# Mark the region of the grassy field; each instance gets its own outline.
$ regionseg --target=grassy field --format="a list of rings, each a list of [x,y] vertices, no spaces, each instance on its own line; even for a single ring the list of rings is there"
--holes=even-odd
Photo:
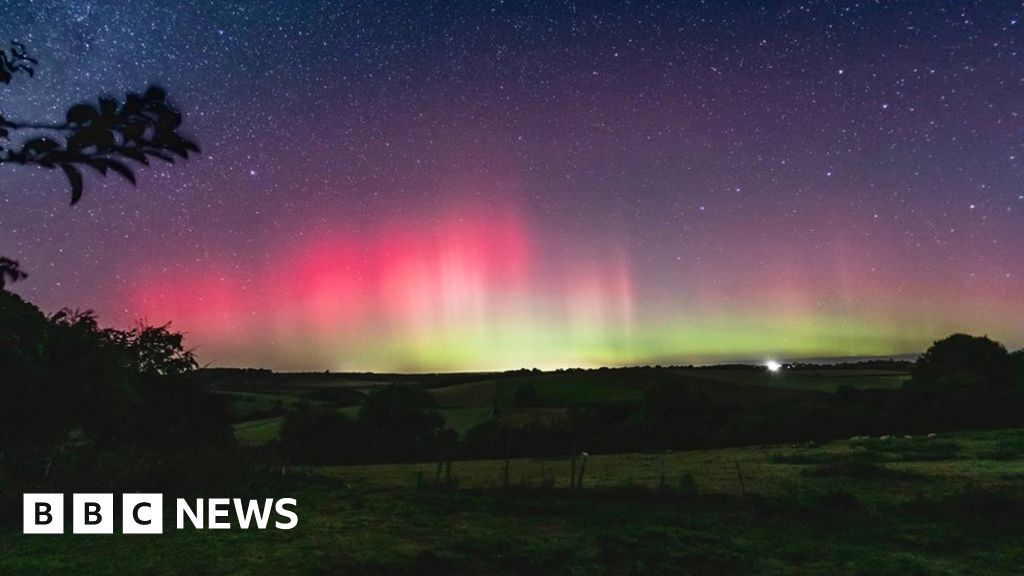
[[[278,438],[284,420],[283,416],[268,418],[243,422],[234,425],[234,434],[240,445],[244,447],[256,447],[266,445]]]
[[[931,438],[836,442],[816,447],[771,446],[671,453],[597,456],[588,459],[582,490],[568,490],[569,460],[512,460],[509,488],[502,488],[502,461],[455,462],[450,483],[436,483],[432,465],[397,465],[299,468],[260,474],[248,494],[298,498],[300,522],[295,531],[204,531],[168,529],[164,536],[22,536],[15,518],[0,531],[0,573],[7,574],[444,574],[893,574],[1020,574],[1024,551],[1024,430],[954,433]]]
[[[591,488],[652,488],[677,486],[681,481],[694,483],[700,494],[741,496],[745,493],[772,496],[808,489],[843,488],[870,500],[894,493],[911,494],[933,479],[942,481],[947,489],[966,485],[1001,488],[1024,482],[1024,430],[964,432],[944,436],[839,441],[819,446],[794,445],[732,448],[655,453],[588,456],[583,484]],[[424,482],[434,481],[435,464],[414,464],[302,468],[299,473],[339,480],[350,486],[371,489],[412,487],[420,477]],[[512,459],[509,484],[529,488],[567,488],[572,464],[569,458]],[[460,489],[487,490],[502,487],[504,460],[455,462],[452,474]],[[865,479],[882,479],[881,483],[861,482]]]

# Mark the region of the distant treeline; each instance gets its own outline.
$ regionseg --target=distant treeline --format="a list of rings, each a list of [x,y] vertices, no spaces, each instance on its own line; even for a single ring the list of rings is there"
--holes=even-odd
[[[240,368],[202,368],[196,371],[196,377],[205,384],[220,389],[286,388],[291,389],[304,386],[335,385],[349,381],[363,385],[370,383],[412,385],[429,388],[447,386],[477,381],[483,378],[512,377],[520,371],[461,373],[408,373],[340,372],[325,371],[321,372],[277,372],[266,369]]]
[[[281,456],[289,461],[317,463],[361,463],[462,458],[469,459],[517,457],[564,456],[580,452],[605,453],[689,449],[811,441],[822,442],[847,436],[921,434],[951,430],[1024,426],[1024,353],[1009,354],[1002,346],[986,338],[956,335],[938,342],[911,367],[911,380],[900,389],[860,389],[847,385],[832,393],[748,387],[721,394],[705,381],[681,379],[656,383],[645,391],[642,400],[570,407],[563,415],[541,412],[537,417],[506,420],[498,407],[491,419],[469,430],[461,439],[445,426],[429,393],[409,387],[394,386],[371,392],[356,419],[334,411],[308,406],[289,415],[282,431]],[[536,406],[537,393],[527,381],[515,392],[517,406]],[[875,369],[907,366],[901,363],[873,361],[850,365]],[[640,378],[651,369],[632,368]]]
[[[805,370],[816,371],[839,370],[868,370],[895,371],[902,372],[909,371],[914,367],[914,362],[905,360],[885,359],[879,359],[875,360],[866,360],[854,362],[822,363],[813,363],[795,362],[786,364],[785,367],[790,370]]]
[[[544,372],[536,368],[525,368],[501,371],[438,373],[388,373],[366,372],[278,372],[267,369],[257,368],[208,367],[197,369],[197,378],[208,384],[225,388],[242,387],[246,388],[337,383],[346,380],[362,382],[377,382],[389,384],[414,384],[427,387],[439,387],[474,382],[486,378],[514,377]],[[823,363],[792,362],[784,365],[788,370],[864,370],[909,371],[915,363],[909,361],[889,359],[880,359],[851,362]],[[560,368],[550,371],[557,373],[578,373],[658,369],[656,370],[741,370],[760,371],[764,369],[763,365],[744,363],[726,363],[710,365],[646,365],[615,367],[581,368]]]

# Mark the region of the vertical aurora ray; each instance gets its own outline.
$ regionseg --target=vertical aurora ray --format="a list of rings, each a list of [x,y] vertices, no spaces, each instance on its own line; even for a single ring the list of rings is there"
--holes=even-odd
[[[626,351],[632,323],[633,297],[632,279],[623,255],[605,262],[596,254],[585,269],[563,272],[547,263],[540,265],[536,239],[521,217],[510,215],[449,214],[427,224],[382,226],[376,234],[326,234],[278,253],[265,255],[265,268],[254,275],[261,281],[248,283],[221,270],[194,270],[178,283],[163,277],[128,294],[129,307],[148,319],[175,318],[178,328],[187,331],[204,355],[248,361],[246,347],[270,347],[266,357],[273,366],[323,366],[333,369],[382,369],[437,370],[494,368],[512,359],[517,363],[559,365],[567,359],[591,362],[618,349]],[[139,270],[138,277],[154,277],[153,271]]]

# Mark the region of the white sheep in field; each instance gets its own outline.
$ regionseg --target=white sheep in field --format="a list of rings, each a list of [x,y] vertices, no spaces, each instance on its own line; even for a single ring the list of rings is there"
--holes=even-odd
[[[893,436],[891,435],[883,435],[885,436],[881,436],[879,439],[883,441],[887,441],[893,439]]]
[[[929,433],[927,436],[928,439],[934,439],[938,437],[939,436],[935,433]]]

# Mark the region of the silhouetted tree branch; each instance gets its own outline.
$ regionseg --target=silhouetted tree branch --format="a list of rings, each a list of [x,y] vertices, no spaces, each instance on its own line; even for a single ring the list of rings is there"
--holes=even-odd
[[[23,143],[19,149],[6,149],[0,159],[0,163],[32,164],[51,169],[60,168],[67,176],[72,189],[71,204],[75,204],[81,197],[83,190],[82,167],[90,167],[105,176],[111,170],[135,184],[134,172],[123,160],[131,160],[147,166],[151,157],[174,163],[176,156],[186,160],[191,152],[199,152],[197,145],[177,133],[183,117],[167,103],[165,92],[156,86],[147,89],[143,95],[129,94],[123,104],[109,98],[100,98],[98,105],[78,104],[67,110],[67,124],[46,127],[52,134],[31,139]],[[0,120],[2,129],[26,129],[30,127],[38,129],[40,125],[19,123]]]
[[[28,56],[25,51],[24,45],[12,40],[10,49],[0,49],[0,83],[6,84],[10,82],[13,76],[18,73],[27,73],[30,77],[35,75],[33,66],[39,62]]]
[[[148,166],[151,157],[173,164],[177,158],[187,159],[190,153],[199,153],[197,144],[179,134],[183,116],[170,105],[162,88],[151,85],[143,94],[129,93],[123,102],[107,97],[100,97],[97,103],[82,103],[69,107],[64,123],[26,122],[12,121],[0,115],[0,164],[28,165],[61,170],[67,178],[71,189],[71,205],[77,203],[83,194],[84,184],[82,174],[83,168],[91,168],[105,177],[111,171],[135,184],[135,173],[128,161]],[[18,73],[33,76],[37,61],[27,55],[22,44],[12,41],[9,49],[0,49],[0,83],[9,84]],[[26,277],[15,260],[3,259],[0,263],[0,290],[6,281],[15,282]],[[24,134],[17,144],[11,144],[13,136],[18,133]]]
[[[20,270],[19,262],[5,257],[0,257],[0,290],[4,289],[7,281],[14,283],[27,277],[27,273]]]

